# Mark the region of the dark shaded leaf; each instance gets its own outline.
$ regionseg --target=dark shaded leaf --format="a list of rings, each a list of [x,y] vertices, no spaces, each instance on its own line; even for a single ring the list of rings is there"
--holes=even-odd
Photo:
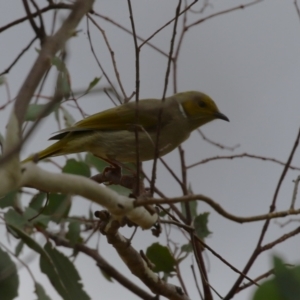
[[[131,190],[119,185],[108,185],[107,187],[111,189],[121,195],[128,196],[129,196],[129,195],[131,192]]]
[[[261,284],[259,288],[256,291],[252,300],[268,300],[266,299],[275,300],[284,300],[284,299],[280,297],[277,290],[276,285],[274,280],[270,280]]]
[[[35,285],[35,292],[38,298],[36,299],[39,300],[51,300],[51,298],[46,294],[44,289],[43,286],[36,282]]]
[[[169,274],[175,270],[175,260],[173,256],[171,254],[168,248],[159,244],[160,243],[155,243],[148,247],[146,253],[146,254],[150,261],[155,265],[154,272],[164,272]]]
[[[90,153],[87,153],[85,157],[85,163],[89,165],[89,166],[93,166],[97,171],[102,172],[103,172],[104,169],[110,165],[106,162],[98,158]]]
[[[41,117],[42,112],[44,112],[48,104],[30,104],[27,109],[25,116],[25,121],[35,121]],[[56,109],[57,105],[55,105],[52,109],[48,110],[47,113],[42,116],[45,117],[46,117]]]
[[[17,201],[17,191],[12,191],[10,192],[0,199],[0,208],[13,207],[14,207]]]
[[[84,93],[84,94],[88,94],[89,92],[90,91],[96,86],[102,77],[95,77],[90,83],[88,88],[87,89]]]
[[[4,251],[0,248],[0,290],[1,300],[11,300],[18,296],[19,279],[16,266],[14,262],[11,259],[8,253]]]
[[[80,175],[82,176],[89,177],[91,176],[90,168],[89,167],[86,163],[77,161],[74,159],[68,159],[65,166],[63,167],[62,171],[65,173]]]
[[[200,239],[204,239],[212,233],[208,228],[207,226],[208,222],[208,218],[209,214],[207,211],[206,213],[200,214],[195,218],[194,223],[195,231],[197,235]]]
[[[300,273],[299,271],[300,267],[296,268],[288,268],[280,258],[276,257],[275,256],[273,261],[274,263],[275,283],[279,293],[280,296],[281,294],[282,299],[289,300],[299,300],[300,296]]]
[[[48,204],[43,211],[43,215],[47,215],[50,216],[51,220],[57,223],[59,223],[60,222],[62,218],[67,218],[69,211],[71,207],[71,201],[70,196],[61,194],[50,194]]]
[[[49,261],[45,260],[41,257],[40,264],[42,272],[46,274],[54,287],[64,300],[70,300],[77,299],[86,300],[90,299],[90,298],[83,289],[83,287],[81,283],[81,279],[79,275],[72,262],[62,253],[53,248],[50,243],[47,243],[44,248],[47,253],[50,257],[54,265],[54,269],[52,264],[49,264]],[[55,268],[56,272],[53,272]]]
[[[81,242],[80,229],[81,222],[77,221],[71,221],[69,224],[68,229],[69,229],[66,235],[66,237],[70,242],[73,247],[76,243],[77,243]]]
[[[182,252],[186,252],[189,253],[193,251],[193,247],[192,247],[191,243],[187,243],[189,244],[185,244],[181,246],[181,250]]]
[[[48,193],[40,192],[38,193],[32,197],[31,202],[30,200],[29,207],[38,211],[43,207],[45,198],[46,198],[47,194]]]
[[[21,240],[17,245],[15,249],[15,255],[18,257],[22,250],[24,245],[24,242]]]

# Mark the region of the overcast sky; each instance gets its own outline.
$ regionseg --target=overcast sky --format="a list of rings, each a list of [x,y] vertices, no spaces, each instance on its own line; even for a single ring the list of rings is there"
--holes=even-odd
[[[178,63],[178,91],[199,90],[208,94],[214,99],[221,111],[229,117],[230,123],[217,120],[201,129],[212,140],[227,146],[241,145],[233,151],[222,150],[203,141],[197,132],[193,133],[188,141],[184,143],[187,165],[209,157],[245,153],[273,158],[286,162],[300,126],[300,50],[300,22],[293,1],[265,0],[258,4],[210,19],[189,30],[184,39]],[[267,213],[283,167],[277,164],[244,158],[216,161],[190,169],[188,179],[194,192],[206,195],[218,202],[228,211],[239,216],[250,216]],[[210,211],[209,227],[213,234],[205,241],[229,262],[239,269],[243,268],[254,248],[263,223],[239,224],[226,220],[205,204],[199,203],[198,212]],[[71,39],[68,45],[68,66],[74,90],[85,89],[94,78],[102,75],[90,52],[84,20],[79,26],[78,36]],[[135,89],[135,59],[132,37],[104,20],[94,17],[105,31],[115,55],[122,82],[129,96]],[[174,16],[177,1],[171,0],[158,1],[136,0],[132,3],[137,33],[145,39]],[[162,98],[167,58],[148,46],[143,46],[141,53],[141,81],[140,98]],[[107,282],[96,267],[94,262],[80,255],[75,262],[82,277],[86,290],[92,299],[117,299],[122,291],[122,299],[138,299],[117,284]],[[0,71],[4,70],[34,35],[28,21],[0,34]],[[273,254],[281,255],[290,264],[300,263],[299,250],[299,238],[295,237],[261,256],[248,274],[253,278],[270,269]],[[211,284],[223,297],[238,276],[234,272],[207,252],[206,260],[209,265],[209,278]],[[11,97],[15,97],[37,54],[35,49],[40,47],[37,42],[6,77],[11,93]],[[127,1],[96,0],[95,11],[107,16],[130,29]],[[43,123],[22,152],[22,158],[49,145],[48,138],[58,128],[52,114]],[[0,27],[26,14],[20,1],[0,1],[1,16]],[[107,97],[103,94],[83,97],[79,102],[87,115],[114,106]],[[289,170],[279,194],[277,210],[288,209],[292,197],[293,181],[300,173]],[[113,77],[113,70],[109,54],[100,33],[91,26],[94,46],[108,74]],[[202,15],[189,13],[188,23],[220,11],[250,1],[214,0]],[[157,186],[170,196],[180,196],[180,189],[164,168],[159,167]],[[119,262],[117,266],[129,279],[133,277],[102,236],[100,245],[101,253],[111,262]],[[194,261],[189,256],[182,270],[191,299],[199,299],[189,265]],[[21,269],[21,296],[17,299],[33,299],[33,285],[26,270]],[[168,26],[150,41],[164,51],[168,53],[172,26]],[[296,222],[281,228],[272,220],[265,242],[274,240],[296,227]],[[137,250],[144,250],[157,239],[152,237],[150,231],[145,232],[139,231],[132,243]],[[164,157],[180,176],[178,150]],[[82,199],[76,199],[73,209],[74,214],[80,214],[84,211],[88,212],[89,203]],[[49,286],[48,280],[39,273],[37,256],[30,265],[39,282]],[[4,133],[10,107],[4,111],[0,111],[0,133]],[[249,289],[237,295],[235,299],[248,300],[253,290]],[[54,84],[50,79],[42,95],[51,96]],[[7,96],[5,89],[0,86],[0,106],[6,102]],[[298,150],[291,165],[300,166],[300,151]],[[181,234],[175,233],[174,242],[185,243]],[[70,111],[76,120],[82,119],[80,113],[74,109]],[[167,94],[172,96],[174,89],[171,80]],[[37,0],[40,7],[47,6],[47,1]],[[50,286],[48,292],[55,300],[56,294]],[[151,171],[151,162],[146,162],[145,169]],[[48,13],[46,20],[51,23],[52,13]],[[200,0],[194,9],[199,10],[202,4]],[[157,240],[164,244],[165,234]],[[50,164],[43,164],[44,168],[51,168]],[[132,231],[123,231],[128,237]],[[107,85],[104,79],[99,85]],[[6,232],[2,229],[2,241]],[[133,280],[146,289],[139,281]],[[57,157],[57,162],[64,162]],[[298,196],[297,208],[300,200]]]

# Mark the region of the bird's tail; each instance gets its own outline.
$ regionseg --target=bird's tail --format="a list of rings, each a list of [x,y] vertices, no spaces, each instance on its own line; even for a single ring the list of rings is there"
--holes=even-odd
[[[21,162],[21,163],[25,163],[34,160],[39,160],[37,161],[44,159],[48,157],[59,155],[59,154],[63,154],[61,150],[62,150],[63,146],[61,141],[59,141],[51,145],[45,149],[37,153],[30,156]]]

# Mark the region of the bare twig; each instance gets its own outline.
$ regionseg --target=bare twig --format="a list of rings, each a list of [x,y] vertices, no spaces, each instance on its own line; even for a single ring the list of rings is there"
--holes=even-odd
[[[294,1],[295,8],[299,18],[300,20],[300,9],[298,3],[298,2],[299,1],[295,0]]]
[[[134,44],[135,54],[135,76],[136,74],[135,82],[135,104],[136,102],[135,111],[135,120],[136,124],[140,124],[139,115],[139,103],[140,81],[140,48],[138,45],[136,34],[135,25],[134,21],[132,8],[130,0],[127,0],[129,11],[129,16],[131,25]],[[138,197],[140,193],[140,176],[141,172],[140,157],[139,135],[139,131],[138,126],[135,126],[135,130],[136,162],[136,171],[137,189],[135,192]]]
[[[294,155],[299,143],[300,135],[300,128],[299,130],[292,149],[288,159],[282,172],[275,190],[269,212],[270,214],[274,212],[277,199],[280,188],[288,170]],[[261,245],[267,230],[269,226],[270,221],[269,217],[265,222],[264,224],[256,246],[253,252],[245,266],[243,270],[243,274],[247,274],[254,262],[258,256],[262,251],[262,247]],[[239,277],[234,284],[224,299],[224,300],[228,300],[232,298],[236,292],[236,291],[239,287],[244,277],[240,276]]]
[[[11,69],[19,60],[23,55],[32,45],[36,40],[38,38],[35,36],[28,44],[18,55],[14,60],[5,70],[0,73],[0,76],[5,74],[9,73]]]
[[[179,16],[180,14],[181,0],[179,0],[175,13],[175,20],[174,24],[173,31],[170,43],[170,49],[168,59],[167,67],[165,76],[165,80],[164,89],[162,97],[162,102],[164,102],[168,85],[170,70],[170,69],[172,58],[174,48],[174,44],[175,40],[178,21]],[[154,157],[152,170],[152,174],[150,187],[150,191],[153,196],[154,191],[156,176],[157,158],[158,160],[159,154],[159,141],[161,129],[161,124],[162,112],[163,108],[161,108],[159,112],[158,119],[156,138],[155,145]],[[142,47],[143,44],[139,46]]]
[[[264,220],[280,218],[285,217],[291,215],[296,215],[300,214],[300,209],[294,210],[289,210],[276,212],[272,212],[267,214],[260,215],[248,217],[241,217],[231,214],[223,209],[218,203],[214,201],[210,198],[203,195],[197,194],[199,195],[190,195],[181,197],[171,198],[166,199],[164,198],[160,199],[150,198],[144,200],[140,199],[135,205],[137,207],[146,205],[161,204],[159,205],[166,204],[170,204],[179,203],[187,201],[202,201],[206,203],[211,206],[214,210],[224,217],[228,219],[239,223],[243,223],[260,221]]]
[[[39,12],[32,13],[30,18],[34,18],[38,16],[42,13],[44,13],[50,10],[61,9],[67,9],[69,10],[73,8],[73,4],[67,4],[63,3],[55,4],[53,3],[44,8],[40,9]],[[28,20],[30,17],[28,16],[27,16],[16,20],[2,27],[0,27],[0,33],[16,25]]]
[[[93,46],[92,40],[89,27],[89,18],[86,18],[87,26],[87,34],[90,46],[91,51],[98,65],[104,76],[114,92],[120,104],[122,104],[123,101],[121,99],[115,87],[105,71],[97,56]]]
[[[237,148],[240,147],[240,144],[238,144],[234,146],[231,147],[222,145],[223,144],[217,143],[215,142],[206,137],[200,129],[198,127],[197,131],[201,136],[203,139],[204,140],[211,144],[212,145],[213,145],[221,149],[233,151]]]
[[[298,190],[298,186],[300,181],[300,174],[294,182],[294,188],[291,204],[290,209],[294,209],[295,204]]]
[[[125,27],[118,23],[108,17],[95,12],[93,12],[93,14],[116,26],[117,27],[131,35],[132,35],[132,31],[131,31]],[[157,47],[149,42],[146,42],[147,45],[164,56],[167,57],[169,55],[162,50]],[[138,35],[136,35],[136,38],[141,41],[144,42],[145,42],[145,39],[144,39]]]
[[[92,23],[98,28],[101,33],[103,37],[107,47],[110,53],[115,74],[116,78],[118,82],[124,98],[126,103],[127,97],[125,90],[121,81],[120,75],[118,70],[117,65],[114,54],[114,51],[113,51],[106,35],[105,32],[96,22],[90,15],[86,16],[91,20]]]
[[[260,3],[265,0],[255,0],[253,1],[243,5],[240,5],[215,13],[203,18],[196,21],[190,24],[186,27],[186,30],[190,29],[192,27],[204,22],[205,21],[221,15],[225,14],[238,10],[244,9],[253,5]]]
[[[199,165],[207,163],[213,161],[218,160],[229,159],[233,159],[247,157],[247,158],[256,159],[260,160],[273,162],[284,166],[285,164],[285,163],[276,159],[272,158],[245,153],[241,153],[243,154],[239,154],[227,156],[217,156],[208,158],[193,164],[187,166],[187,169],[192,168]],[[295,170],[300,170],[300,167],[293,166],[289,166],[290,169]]]

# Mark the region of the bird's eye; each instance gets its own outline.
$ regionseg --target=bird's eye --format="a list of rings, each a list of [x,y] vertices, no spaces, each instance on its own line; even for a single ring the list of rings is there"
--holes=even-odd
[[[199,100],[198,105],[202,108],[206,107],[206,103],[204,101],[200,101]]]

